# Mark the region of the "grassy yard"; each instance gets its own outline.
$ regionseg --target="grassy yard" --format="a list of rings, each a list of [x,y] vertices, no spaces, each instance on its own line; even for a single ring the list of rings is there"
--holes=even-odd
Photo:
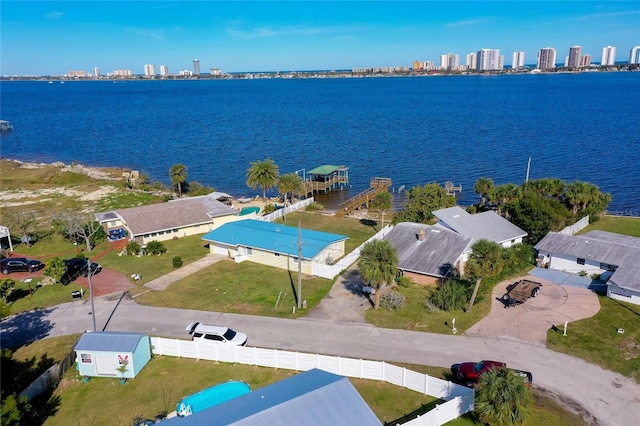
[[[475,305],[468,314],[461,310],[450,312],[446,311],[428,312],[423,306],[428,294],[434,288],[426,286],[413,285],[409,287],[396,287],[398,291],[406,297],[406,303],[402,308],[394,311],[381,308],[377,311],[371,309],[366,312],[365,317],[368,322],[378,327],[398,329],[403,329],[436,333],[445,334],[452,334],[452,321],[455,317],[455,326],[459,334],[463,333],[469,328],[489,313],[491,306],[490,295]]]
[[[305,311],[298,311],[294,314],[292,309],[296,302],[294,289],[297,289],[297,271],[287,271],[250,262],[237,264],[230,260],[223,260],[169,286],[167,290],[160,292],[148,292],[140,295],[135,299],[138,303],[157,306],[167,306],[178,308],[292,318],[305,315]],[[330,289],[333,281],[328,279],[303,277],[302,284],[302,298],[307,301],[308,310],[317,305]]]
[[[578,235],[594,230],[599,230],[633,236],[640,237],[640,218],[636,218],[615,216],[603,216],[578,233]]]
[[[348,217],[338,218],[332,215],[325,215],[317,213],[301,212],[293,212],[285,216],[286,225],[297,227],[299,222],[302,228],[312,229],[335,234],[344,235],[350,237],[346,241],[345,248],[347,254],[363,243],[380,230],[380,224],[376,222],[360,220]],[[275,221],[282,224],[284,219],[279,219]]]
[[[55,306],[64,303],[72,301],[71,292],[80,290],[83,288],[77,284],[73,283],[66,285],[57,284],[42,286],[39,284],[42,278],[34,278],[29,284],[21,281],[17,281],[13,291],[7,298],[8,305],[10,314],[14,314],[27,311]],[[88,297],[88,292],[84,289],[85,293],[84,297]]]
[[[129,379],[125,385],[120,385],[118,379],[92,378],[87,382],[82,382],[75,369],[69,370],[48,401],[35,402],[36,408],[41,416],[37,422],[48,425],[131,424],[136,417],[152,419],[161,414],[173,411],[181,398],[204,388],[231,380],[239,380],[248,383],[255,390],[299,373],[293,371],[163,356],[155,356],[135,379]],[[384,382],[349,378],[351,382],[379,419],[384,423],[393,424],[414,413],[424,413],[443,401]],[[527,422],[527,426],[550,426],[570,424],[581,426],[586,424],[581,418],[565,410],[562,405],[541,391],[534,389],[534,410],[532,418]],[[48,364],[59,361],[70,351],[79,336],[75,335],[57,338],[45,339],[20,349],[13,357],[27,363],[32,360],[46,359]],[[448,369],[419,365],[399,364],[399,366],[444,379],[448,379]],[[449,423],[455,426],[481,425],[471,413]]]
[[[614,371],[631,378],[640,384],[640,318],[640,306],[617,301],[600,295],[601,310],[593,317],[570,323],[567,330],[567,336],[562,336],[563,324],[558,324],[559,333],[550,329],[547,334],[547,346],[551,349],[572,355],[601,366],[606,369]],[[617,333],[619,328],[624,330],[623,334]]]

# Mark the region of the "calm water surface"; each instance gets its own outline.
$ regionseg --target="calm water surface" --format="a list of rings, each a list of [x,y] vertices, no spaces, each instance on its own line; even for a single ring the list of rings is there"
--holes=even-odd
[[[524,182],[528,159],[532,156],[530,178],[555,177],[592,182],[613,195],[612,211],[640,216],[640,122],[637,108],[640,103],[640,73],[584,73],[549,75],[280,80],[74,82],[56,83],[16,81],[0,83],[2,118],[12,121],[16,131],[1,138],[0,156],[27,161],[75,161],[86,165],[127,167],[145,172],[153,179],[169,183],[169,168],[178,162],[188,166],[188,179],[240,197],[258,194],[246,186],[245,174],[251,162],[271,157],[284,173],[309,170],[324,163],[349,166],[351,188],[336,198],[345,198],[367,188],[371,177],[391,177],[394,189],[450,180],[463,187],[461,205],[477,202],[472,186],[479,177],[490,177],[498,184]]]

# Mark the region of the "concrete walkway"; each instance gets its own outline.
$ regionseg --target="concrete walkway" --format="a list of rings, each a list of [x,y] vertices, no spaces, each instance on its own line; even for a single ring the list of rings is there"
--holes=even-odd
[[[208,255],[196,261],[176,269],[165,275],[144,284],[145,287],[157,291],[163,291],[167,289],[169,285],[192,274],[197,272],[222,260],[226,259],[226,257],[218,254],[208,254]]]

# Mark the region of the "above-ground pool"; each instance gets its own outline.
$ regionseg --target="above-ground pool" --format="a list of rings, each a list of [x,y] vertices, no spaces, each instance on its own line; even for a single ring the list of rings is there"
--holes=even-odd
[[[247,215],[252,213],[257,214],[259,213],[260,209],[259,207],[246,207],[242,208],[239,214],[239,216]]]
[[[230,381],[203,390],[182,399],[176,406],[176,411],[179,416],[187,416],[198,412],[250,392],[250,387],[246,383],[238,381]]]

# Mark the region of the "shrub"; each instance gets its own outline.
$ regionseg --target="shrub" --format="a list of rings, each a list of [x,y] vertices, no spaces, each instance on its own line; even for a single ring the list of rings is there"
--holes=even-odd
[[[404,276],[402,276],[396,279],[396,283],[401,287],[405,287],[403,288],[409,287],[412,283],[413,285],[413,281],[410,277]]]
[[[178,268],[182,266],[183,264],[183,262],[180,256],[174,256],[172,260],[173,266],[174,268]]]
[[[141,248],[139,243],[135,240],[131,240],[127,245],[126,247],[126,251],[128,255],[137,255],[140,251]]]
[[[380,307],[390,310],[397,310],[403,307],[406,301],[406,296],[396,291],[391,291],[380,296]]]
[[[308,211],[315,211],[324,210],[325,207],[321,204],[317,202],[314,201],[305,207],[305,210]]]
[[[430,313],[437,313],[441,311],[440,307],[439,309],[434,303],[432,303],[428,298],[424,303],[423,305],[426,311]]]
[[[436,290],[429,295],[427,300],[440,309],[447,311],[451,311],[459,309],[464,309],[469,301],[473,291],[474,286],[469,284],[468,282],[456,280],[449,280],[443,284]],[[477,299],[475,303],[480,301]]]
[[[263,209],[263,213],[266,215],[267,214],[273,213],[276,209],[276,208],[275,204],[266,204]]]
[[[146,250],[148,254],[155,255],[160,255],[166,252],[167,250],[163,243],[160,242],[156,240],[155,240],[148,242]]]

